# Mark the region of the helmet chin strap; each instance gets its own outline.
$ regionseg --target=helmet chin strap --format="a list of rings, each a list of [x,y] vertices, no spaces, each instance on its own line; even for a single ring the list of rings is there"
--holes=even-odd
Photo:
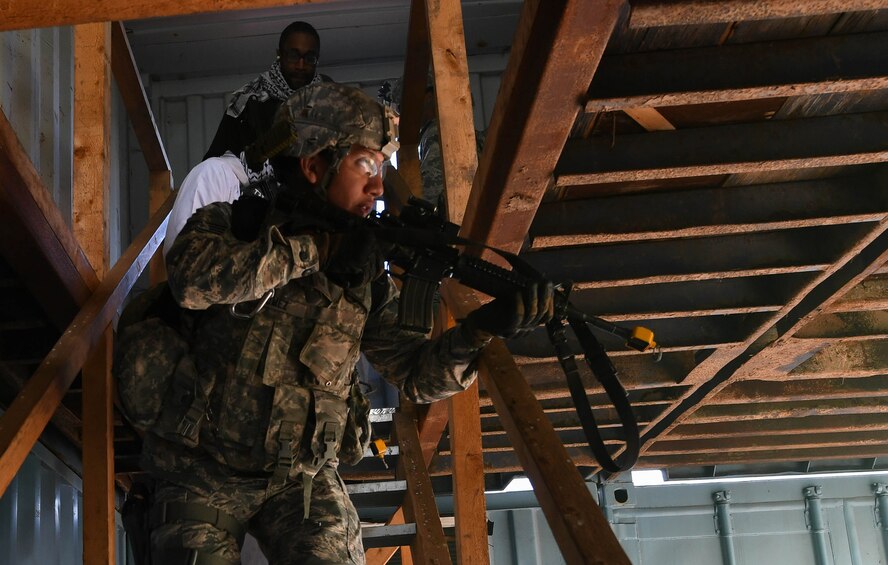
[[[327,201],[329,187],[333,179],[339,171],[341,165],[343,161],[344,156],[348,154],[350,147],[343,150],[343,148],[336,148],[334,155],[333,161],[327,169],[322,179],[320,184],[316,187],[316,191],[323,200]]]

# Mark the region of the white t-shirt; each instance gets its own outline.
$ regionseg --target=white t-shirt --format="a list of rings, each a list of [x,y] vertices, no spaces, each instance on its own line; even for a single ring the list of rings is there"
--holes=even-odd
[[[164,257],[168,253],[176,237],[187,221],[196,210],[214,202],[233,202],[240,196],[242,188],[248,186],[249,180],[239,157],[228,152],[221,156],[208,159],[195,166],[186,177],[178,190],[175,202],[171,211],[164,242],[163,251]]]

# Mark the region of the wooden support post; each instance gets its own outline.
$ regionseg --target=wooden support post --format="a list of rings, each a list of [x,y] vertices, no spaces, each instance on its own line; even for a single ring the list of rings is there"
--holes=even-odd
[[[435,83],[435,99],[439,124],[444,184],[449,220],[459,224],[463,218],[477,167],[477,153],[461,6],[458,0],[426,1],[429,40]],[[460,564],[489,564],[486,506],[478,388],[477,381],[465,391],[449,398],[449,423],[454,464],[453,471],[453,487],[456,523],[457,559]],[[455,324],[444,308],[438,322],[445,328]]]
[[[74,232],[98,276],[101,280],[110,269],[109,197],[110,187],[111,27],[108,22],[75,26],[74,45],[75,60],[73,189],[74,193]],[[113,387],[111,379],[111,329],[107,328],[83,369],[84,394],[83,401],[84,522],[83,529],[83,558],[85,564],[115,563],[115,542],[113,444]]]
[[[113,403],[113,384],[111,372],[112,344],[112,332],[109,326],[104,333],[83,368],[84,393],[82,410],[83,416],[82,438],[83,446],[83,556],[85,565],[115,563],[115,540],[116,528],[114,510]]]
[[[450,557],[434,498],[434,494],[419,442],[415,409],[411,403],[402,399],[400,407],[393,417],[399,449],[399,467],[407,481],[407,493],[404,506],[406,519],[416,524],[416,535],[411,548],[417,562],[425,564],[438,564],[451,563]]]
[[[74,204],[73,229],[76,237],[100,280],[105,276],[109,262],[109,212],[107,204],[110,188],[110,137],[111,75],[110,64],[111,42],[111,29],[108,23],[76,26],[74,31],[75,73],[74,106],[73,118],[74,124],[73,198]]]

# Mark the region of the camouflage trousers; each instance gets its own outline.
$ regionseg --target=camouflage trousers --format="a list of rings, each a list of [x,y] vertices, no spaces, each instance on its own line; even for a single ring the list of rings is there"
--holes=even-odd
[[[327,565],[360,565],[366,563],[361,540],[359,519],[335,467],[328,464],[323,467],[312,482],[309,519],[303,521],[303,482],[295,481],[270,489],[266,478],[229,478],[216,492],[200,493],[169,482],[158,481],[155,493],[155,505],[174,503],[189,503],[208,506],[222,511],[240,522],[257,541],[270,565],[310,564]],[[209,523],[168,518],[166,523],[155,526],[151,534],[152,551],[156,553],[171,549],[186,548],[236,564],[240,562],[240,548],[234,536],[226,530]],[[176,565],[171,562],[159,565]]]

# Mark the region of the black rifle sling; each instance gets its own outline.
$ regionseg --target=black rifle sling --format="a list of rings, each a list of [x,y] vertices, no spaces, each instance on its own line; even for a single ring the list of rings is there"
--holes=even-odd
[[[567,383],[585,435],[595,457],[603,469],[610,472],[625,471],[632,467],[637,459],[639,451],[639,439],[637,423],[625,390],[619,382],[615,369],[608,358],[605,351],[584,322],[576,320],[568,319],[582,347],[586,361],[596,378],[601,383],[612,403],[617,411],[624,434],[626,449],[615,461],[606,447],[595,419],[575,358],[566,339],[564,321],[555,318],[547,326],[549,336],[566,377]]]

